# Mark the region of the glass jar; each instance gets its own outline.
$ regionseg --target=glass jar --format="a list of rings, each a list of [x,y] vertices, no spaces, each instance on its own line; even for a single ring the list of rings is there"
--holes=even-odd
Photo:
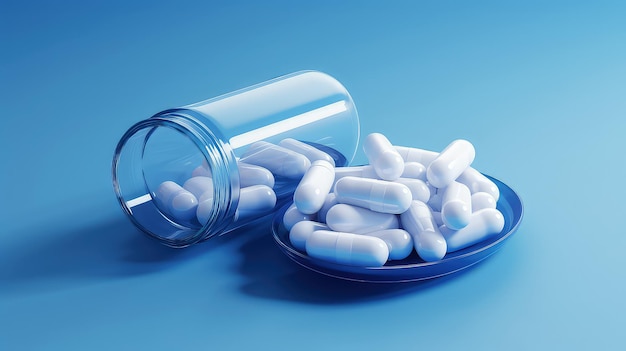
[[[163,111],[134,125],[123,135],[116,148],[112,166],[113,186],[121,206],[134,224],[151,237],[170,247],[184,247],[227,232],[265,217],[291,199],[299,180],[297,176],[275,174],[271,189],[275,197],[275,205],[243,215],[238,210],[242,193],[248,193],[249,180],[244,181],[240,174],[250,157],[252,149],[264,145],[277,145],[286,139],[302,142],[328,154],[338,167],[348,165],[355,155],[360,131],[357,110],[349,93],[338,81],[326,74],[315,71],[300,71],[190,105]],[[213,189],[194,199],[179,195],[188,180],[195,176],[209,178]],[[187,211],[184,216],[173,210],[178,208],[171,203],[181,199]],[[198,208],[200,200],[205,201],[202,220]]]

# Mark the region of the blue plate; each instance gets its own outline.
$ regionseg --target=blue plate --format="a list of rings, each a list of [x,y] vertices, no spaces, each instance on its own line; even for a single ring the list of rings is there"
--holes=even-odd
[[[396,261],[390,261],[381,267],[357,267],[337,264],[312,258],[305,253],[299,251],[292,246],[289,239],[289,234],[282,222],[283,215],[290,204],[287,204],[280,209],[274,218],[272,225],[273,236],[280,249],[290,258],[297,263],[311,270],[333,277],[354,281],[387,283],[417,281],[439,277],[456,272],[471,266],[488,257],[499,249],[507,239],[511,237],[517,229],[522,219],[523,213],[522,201],[515,191],[502,182],[492,177],[486,176],[497,185],[500,191],[500,197],[497,203],[497,209],[503,214],[505,221],[504,229],[496,236],[459,251],[447,254],[442,260],[431,262],[424,262],[414,251],[407,259]]]

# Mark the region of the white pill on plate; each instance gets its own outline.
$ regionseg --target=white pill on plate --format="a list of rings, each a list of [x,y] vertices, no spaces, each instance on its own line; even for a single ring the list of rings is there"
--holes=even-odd
[[[475,212],[482,209],[489,208],[497,208],[497,203],[495,199],[494,199],[492,195],[486,192],[478,192],[471,195],[472,211]]]
[[[459,139],[452,142],[431,162],[427,168],[427,179],[429,183],[438,188],[444,188],[462,174],[471,164],[475,157],[475,150],[472,144],[468,140]]]
[[[469,224],[460,230],[456,231],[446,227],[445,225],[439,228],[447,243],[447,252],[453,252],[468,247],[498,234],[503,230],[505,222],[504,218],[501,212],[496,209],[488,208],[473,212]]]
[[[263,167],[256,165],[249,164],[244,162],[237,162],[238,167],[240,180],[240,187],[242,188],[251,186],[256,185],[265,185],[273,189],[275,182],[274,175],[267,169]]]
[[[335,164],[334,159],[327,153],[311,145],[297,140],[292,138],[287,138],[280,141],[279,145],[287,149],[294,151],[303,155],[309,159],[311,163],[318,160],[323,160],[329,162],[334,168]]]
[[[359,234],[387,229],[395,229],[399,228],[399,224],[397,216],[392,214],[376,212],[361,207],[344,204],[337,204],[330,209],[326,215],[326,224],[333,230],[338,231],[355,233]]]
[[[394,181],[395,182],[402,184],[408,187],[412,195],[412,199],[421,201],[426,202],[430,199],[430,192],[429,188],[425,182],[419,179],[407,178],[399,178]]]
[[[457,181],[466,185],[470,190],[472,194],[479,192],[486,192],[490,194],[496,201],[499,199],[500,193],[499,189],[496,184],[484,175],[475,169],[469,166],[457,179]]]
[[[443,259],[446,253],[447,244],[441,233],[438,231],[425,231],[416,237],[414,235],[414,246],[418,254],[424,261],[431,262]]]
[[[306,251],[306,241],[314,231],[319,230],[327,230],[329,229],[327,225],[323,223],[312,221],[305,220],[296,223],[289,231],[289,238],[292,245],[297,249],[301,251]]]
[[[389,260],[401,260],[409,256],[413,249],[413,242],[412,238],[408,232],[402,229],[388,229],[384,230],[376,231],[363,234],[364,235],[376,237],[382,239],[387,244],[389,251]]]
[[[344,177],[336,182],[334,189],[335,194],[338,202],[359,206],[378,212],[399,214],[405,211],[409,207],[412,200],[412,195],[408,187],[402,184],[388,181],[364,178],[352,177]]]
[[[310,257],[318,259],[346,265],[366,267],[379,267],[385,264],[389,256],[389,252],[387,244],[381,239],[374,237],[349,233],[324,230],[319,230],[312,232],[306,241],[306,252]]]
[[[403,159],[404,159],[405,163],[412,162],[416,162],[421,164],[426,167],[440,154],[434,151],[433,151],[416,148],[400,146],[393,146]]]
[[[410,208],[401,215],[401,220],[402,228],[406,230],[412,236],[415,249],[420,257],[427,262],[440,260],[445,256],[447,248],[445,240],[435,223],[430,208],[424,202],[418,201],[412,201]]]
[[[342,178],[349,176],[364,178],[379,179],[372,165],[364,165],[362,166],[340,167],[335,168],[335,182]]]
[[[400,177],[404,170],[404,161],[400,155],[385,136],[379,133],[370,133],[365,139],[363,143],[363,150],[370,163],[379,177],[384,180],[394,180]]]
[[[338,203],[336,199],[336,195],[333,193],[329,193],[326,197],[324,203],[321,208],[318,212],[317,215],[317,219],[321,222],[326,222],[326,217],[327,213],[334,205],[338,204]]]
[[[335,176],[334,166],[325,160],[316,160],[306,172],[297,186],[293,196],[294,202],[299,211],[305,214],[313,214],[319,211],[323,205],[327,195],[329,194],[334,182]]]
[[[335,181],[347,176],[351,176],[364,178],[379,179],[372,165],[363,165],[361,166],[339,167],[335,169]],[[405,165],[401,178],[411,178],[426,181],[426,167],[416,162],[407,162]]]
[[[449,228],[454,230],[458,230],[466,226],[470,220],[472,212],[472,202],[470,190],[467,186],[459,182],[453,181],[444,189],[442,197],[441,216],[444,224]]]
[[[295,224],[301,221],[310,221],[316,219],[316,214],[304,214],[298,210],[295,204],[291,204],[287,209],[283,217],[283,223],[285,227],[289,232]]]
[[[426,174],[426,167],[418,162],[405,162],[404,170],[401,176],[403,178],[408,178],[419,179],[423,181],[427,181]]]
[[[246,163],[261,166],[271,171],[276,176],[280,176],[293,179],[298,179],[302,177],[311,164],[308,158],[301,154],[277,145],[272,144],[264,141],[259,141],[252,144],[241,157],[240,161]]]

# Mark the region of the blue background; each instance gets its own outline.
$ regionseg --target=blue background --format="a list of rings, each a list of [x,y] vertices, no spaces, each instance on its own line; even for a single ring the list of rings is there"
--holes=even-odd
[[[0,156],[3,161],[0,176],[0,350],[65,350],[258,349],[265,345],[277,349],[618,349],[626,320],[624,200],[626,109],[626,7],[623,2],[525,1],[303,2],[186,2],[145,4],[62,2],[38,3],[0,1]],[[185,250],[167,249],[141,235],[120,210],[111,187],[110,163],[117,140],[130,125],[168,107],[184,105],[301,69],[317,69],[333,75],[349,89],[359,109],[363,133],[384,132],[394,143],[439,150],[458,137],[471,140],[478,151],[474,167],[503,181],[522,194],[526,211],[522,226],[501,251],[473,268],[450,277],[416,284],[372,285],[341,281],[304,270],[281,254],[266,229],[221,237]]]

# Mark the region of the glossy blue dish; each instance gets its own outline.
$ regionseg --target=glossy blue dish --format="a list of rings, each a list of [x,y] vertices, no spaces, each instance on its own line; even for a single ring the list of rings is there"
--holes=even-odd
[[[523,217],[523,206],[520,198],[515,191],[502,182],[492,177],[486,176],[497,185],[500,191],[500,197],[497,203],[497,209],[503,213],[505,224],[502,232],[488,240],[481,242],[462,250],[447,254],[442,260],[434,262],[425,262],[414,252],[404,260],[390,261],[381,267],[356,267],[332,263],[311,258],[306,253],[298,251],[291,245],[288,232],[282,223],[284,213],[290,204],[283,206],[274,217],[272,225],[273,236],[280,249],[290,258],[300,265],[316,272],[338,278],[356,281],[388,283],[416,281],[436,278],[462,270],[475,264],[488,257],[499,249],[516,231]]]

